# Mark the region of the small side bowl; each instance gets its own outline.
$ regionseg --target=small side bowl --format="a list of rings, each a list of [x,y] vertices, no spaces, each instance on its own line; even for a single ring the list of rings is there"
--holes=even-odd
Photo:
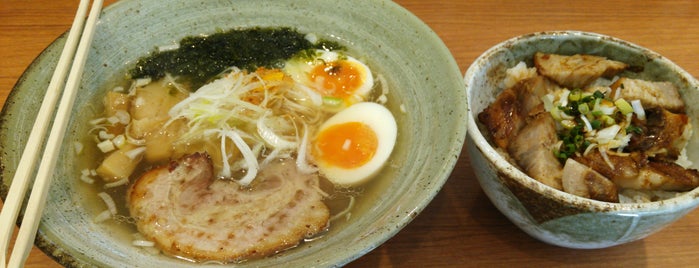
[[[594,33],[564,31],[535,33],[516,37],[496,45],[478,57],[465,73],[469,112],[467,149],[480,184],[486,194],[497,208],[523,231],[544,242],[568,248],[603,248],[622,244],[643,238],[658,231],[687,214],[699,205],[699,188],[670,199],[655,202],[627,204],[601,202],[572,195],[545,185],[528,176],[498,153],[478,126],[477,115],[494,100],[503,89],[499,87],[507,69],[524,60],[532,67],[531,57],[536,51],[564,54],[593,54],[625,62],[642,71],[635,73],[634,77],[660,81],[670,81],[679,87],[682,97],[688,105],[687,112],[690,117],[695,133],[699,132],[699,108],[695,104],[699,99],[699,82],[671,61],[650,50],[619,39]],[[696,133],[691,139],[687,149],[689,160],[699,164],[699,138]]]

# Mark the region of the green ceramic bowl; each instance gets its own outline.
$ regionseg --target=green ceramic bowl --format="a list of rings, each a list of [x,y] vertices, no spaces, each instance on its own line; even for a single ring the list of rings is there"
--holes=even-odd
[[[116,79],[139,58],[159,46],[172,45],[185,36],[212,33],[222,29],[261,26],[285,26],[337,41],[367,61],[375,71],[384,75],[390,87],[389,106],[395,111],[406,110],[396,114],[399,127],[399,139],[384,176],[366,188],[350,220],[333,224],[327,234],[318,239],[269,258],[247,262],[242,265],[300,267],[343,265],[367,253],[394,235],[413,219],[430,202],[449,176],[460,153],[466,134],[466,96],[460,70],[447,48],[432,30],[409,12],[391,1],[375,0],[345,1],[291,1],[187,1],[144,1],[126,0],[115,3],[104,10],[98,25],[73,113],[51,189],[48,203],[39,230],[37,246],[66,266],[131,267],[169,267],[188,266],[192,263],[160,255],[151,255],[130,245],[129,234],[125,231],[93,223],[94,205],[81,193],[80,170],[85,163],[70,146],[86,129],[85,123],[94,113],[110,82]],[[2,195],[6,194],[38,107],[65,39],[61,37],[48,47],[32,64],[21,78],[2,111],[0,135],[2,174]]]
[[[624,75],[659,81],[670,81],[679,87],[695,130],[687,149],[689,158],[697,169],[699,161],[699,106],[694,105],[699,99],[699,82],[671,61],[652,51],[619,39],[592,33],[571,32],[543,32],[516,37],[496,45],[481,55],[467,70],[465,77],[469,102],[469,140],[466,145],[478,179],[484,191],[499,210],[520,228],[532,236],[545,242],[569,248],[601,248],[622,244],[643,238],[665,227],[694,209],[699,203],[699,188],[674,198],[656,202],[631,204],[605,203],[575,196],[547,186],[526,175],[500,155],[486,139],[474,118],[504,89],[498,87],[504,76],[505,70],[522,61],[528,62],[528,66],[532,66],[531,58],[536,51],[565,54],[581,53],[599,55],[625,62],[643,71],[636,73],[624,73]]]

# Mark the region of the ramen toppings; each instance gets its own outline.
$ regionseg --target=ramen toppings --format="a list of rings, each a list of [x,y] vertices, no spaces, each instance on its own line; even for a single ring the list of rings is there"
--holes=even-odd
[[[340,50],[326,50],[330,44],[284,29],[273,30],[251,29],[183,40],[179,49],[159,52],[140,60],[131,74],[135,77],[128,90],[118,86],[106,95],[104,116],[94,120],[91,133],[104,157],[95,170],[84,172],[86,182],[94,181],[89,177],[97,174],[110,187],[128,187],[126,206],[142,238],[135,244],[155,246],[166,254],[195,261],[237,262],[271,255],[319,235],[342,215],[349,218],[356,191],[345,189],[363,185],[378,174],[388,160],[396,141],[397,126],[392,112],[382,105],[388,101],[385,79],[377,79],[366,64]],[[255,61],[238,62],[238,53],[216,60],[204,70],[193,70],[203,65],[190,62],[191,56],[206,53],[213,58],[226,56],[227,51],[213,51],[225,40],[232,40],[250,34],[271,36],[249,41],[259,45],[257,49],[278,45],[279,38],[293,38],[292,43],[302,45],[280,54],[270,53]],[[325,203],[336,198],[348,199],[346,207],[333,210]],[[104,220],[117,215],[111,210],[98,218]],[[178,62],[187,66],[178,72],[172,69]],[[221,68],[224,63],[239,63],[243,65]]]

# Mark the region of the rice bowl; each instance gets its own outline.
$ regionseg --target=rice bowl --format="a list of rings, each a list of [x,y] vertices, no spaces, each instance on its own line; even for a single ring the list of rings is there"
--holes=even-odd
[[[699,203],[696,197],[699,190],[695,189],[673,198],[654,202],[625,204],[602,202],[576,196],[560,191],[534,180],[504,158],[485,137],[474,118],[482,110],[493,101],[505,76],[505,70],[530,57],[537,51],[565,54],[591,54],[604,56],[641,67],[637,77],[671,81],[679,86],[683,99],[688,105],[687,111],[692,121],[692,125],[696,128],[697,108],[693,104],[698,96],[697,81],[690,75],[668,60],[649,50],[616,38],[590,33],[570,31],[534,33],[513,38],[495,46],[482,54],[471,66],[465,76],[469,100],[470,115],[469,122],[469,141],[467,145],[479,183],[495,206],[522,230],[541,241],[560,246],[574,248],[604,248],[641,239],[665,227],[694,209]],[[689,159],[696,164],[697,135],[690,139],[687,152]]]

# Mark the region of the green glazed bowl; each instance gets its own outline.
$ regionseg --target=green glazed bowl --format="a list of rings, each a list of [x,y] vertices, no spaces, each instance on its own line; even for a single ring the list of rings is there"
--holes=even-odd
[[[624,204],[601,202],[572,195],[545,185],[533,179],[504,159],[485,138],[475,119],[480,112],[491,103],[503,89],[498,86],[504,77],[505,70],[524,60],[532,67],[531,57],[536,51],[565,54],[590,54],[603,56],[628,63],[642,72],[623,75],[659,81],[670,81],[679,87],[695,132],[687,148],[688,156],[696,169],[699,162],[699,106],[695,105],[699,99],[699,82],[671,61],[648,49],[612,37],[591,33],[568,31],[535,33],[516,37],[496,45],[484,53],[470,66],[465,75],[469,105],[468,139],[467,148],[480,185],[497,208],[522,230],[541,241],[564,247],[577,248],[604,248],[641,239],[667,226],[699,206],[699,188],[671,199],[647,203]]]
[[[393,236],[421,212],[441,188],[453,169],[466,136],[466,96],[461,72],[451,54],[436,34],[415,16],[395,3],[381,0],[337,1],[310,0],[262,1],[191,1],[187,0],[159,1],[126,0],[115,3],[104,10],[99,21],[73,112],[51,188],[49,200],[40,225],[37,245],[63,265],[87,267],[186,267],[192,263],[161,255],[151,255],[131,245],[129,233],[92,222],[96,214],[81,191],[80,170],[86,163],[70,147],[87,128],[86,123],[95,112],[111,81],[115,80],[140,57],[160,46],[172,45],[186,36],[205,34],[232,28],[285,26],[339,42],[366,61],[372,69],[386,78],[390,87],[388,106],[397,113],[399,139],[384,176],[365,188],[350,220],[334,223],[327,234],[313,241],[268,258],[246,262],[239,265],[299,267],[341,266],[365,254]],[[5,196],[50,77],[65,40],[65,36],[55,41],[35,60],[18,82],[2,111],[0,133],[2,176],[1,193]]]

